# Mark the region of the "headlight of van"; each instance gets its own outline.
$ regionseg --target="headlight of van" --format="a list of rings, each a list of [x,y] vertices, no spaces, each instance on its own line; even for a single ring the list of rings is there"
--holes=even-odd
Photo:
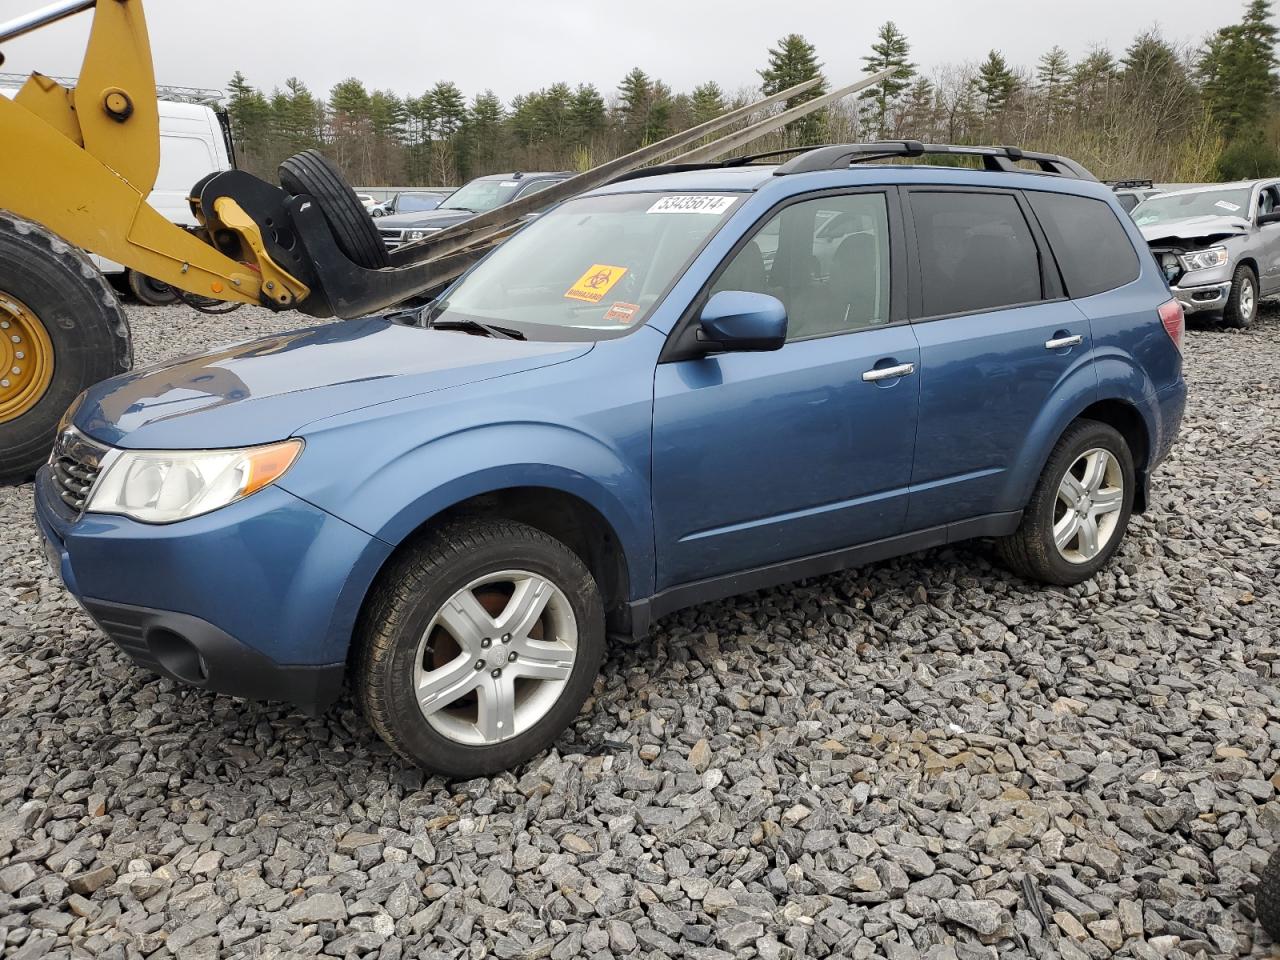
[[[1228,262],[1228,256],[1226,248],[1222,246],[1215,246],[1201,250],[1182,254],[1182,260],[1185,267],[1188,271],[1213,268],[1224,265]]]
[[[84,512],[119,514],[147,523],[167,523],[202,515],[244,498],[279,479],[295,461],[303,446],[302,440],[292,439],[280,443],[239,449],[192,451],[159,451],[121,450],[113,456],[91,492]]]

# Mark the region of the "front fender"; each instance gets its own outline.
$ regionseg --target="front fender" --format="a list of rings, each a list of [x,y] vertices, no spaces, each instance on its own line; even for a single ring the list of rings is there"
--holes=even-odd
[[[1158,449],[1160,438],[1156,388],[1150,378],[1133,360],[1117,350],[1103,348],[1094,352],[1093,364],[1080,369],[1061,383],[1029,431],[1017,461],[1024,468],[1011,472],[1003,503],[1012,504],[1006,509],[1017,509],[1026,504],[1054,446],[1070,424],[1092,405],[1104,401],[1118,401],[1133,407],[1140,415],[1146,432],[1149,451]],[[1140,474],[1145,467],[1139,464]]]
[[[646,446],[641,462],[629,462],[626,456],[591,435],[571,427],[538,422],[508,422],[465,429],[433,439],[403,452],[388,461],[353,471],[349,462],[343,471],[352,475],[349,483],[312,493],[313,502],[394,547],[433,517],[469,498],[515,487],[546,487],[576,496],[594,507],[611,526],[628,560],[630,599],[652,594],[654,566]]]

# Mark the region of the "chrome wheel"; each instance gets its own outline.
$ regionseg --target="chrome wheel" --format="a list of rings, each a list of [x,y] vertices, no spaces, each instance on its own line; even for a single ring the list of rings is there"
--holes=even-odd
[[[1252,320],[1256,306],[1256,294],[1253,282],[1251,278],[1246,277],[1240,292],[1239,303],[1239,311],[1241,319],[1247,323]]]
[[[1104,550],[1116,534],[1124,500],[1124,480],[1120,463],[1113,454],[1101,447],[1085,451],[1073,462],[1060,483],[1055,504],[1053,534],[1056,546],[1061,556],[1069,562],[1078,564],[1087,563]]]
[[[562,695],[573,669],[578,647],[578,626],[567,596],[552,582],[529,571],[513,570],[490,574],[476,580],[454,594],[435,615],[420,639],[414,661],[414,693],[422,714],[433,729],[453,741],[469,745],[491,745],[522,734],[542,719]]]

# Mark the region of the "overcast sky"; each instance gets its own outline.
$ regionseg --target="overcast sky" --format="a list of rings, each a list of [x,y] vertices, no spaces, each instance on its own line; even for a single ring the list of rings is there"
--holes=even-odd
[[[730,91],[755,84],[768,47],[789,32],[800,32],[816,45],[829,79],[838,84],[856,79],[879,24],[891,15],[912,43],[912,57],[925,71],[944,63],[981,59],[992,46],[1003,51],[1012,63],[1029,64],[1056,42],[1075,58],[1097,43],[1121,51],[1135,34],[1158,23],[1168,38],[1191,43],[1240,16],[1245,0],[1074,0],[1070,4],[1013,0],[899,0],[890,6],[845,0],[645,0],[626,4],[568,0],[510,3],[434,3],[427,0],[368,0],[361,4],[323,0],[147,0],[158,83],[223,88],[235,69],[242,69],[253,84],[268,90],[295,74],[320,93],[350,75],[370,86],[415,95],[442,78],[456,82],[468,96],[490,87],[505,99],[558,81],[594,83],[608,96],[628,69],[637,65],[682,91],[711,78]],[[3,71],[74,75],[78,69],[90,14],[82,15],[5,45]],[[0,22],[42,6],[48,0],[0,0]]]

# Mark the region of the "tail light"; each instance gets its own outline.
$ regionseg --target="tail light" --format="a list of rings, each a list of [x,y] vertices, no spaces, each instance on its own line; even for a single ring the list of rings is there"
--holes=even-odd
[[[1185,326],[1185,316],[1183,307],[1178,300],[1174,299],[1161,305],[1157,310],[1164,329],[1181,353]]]

